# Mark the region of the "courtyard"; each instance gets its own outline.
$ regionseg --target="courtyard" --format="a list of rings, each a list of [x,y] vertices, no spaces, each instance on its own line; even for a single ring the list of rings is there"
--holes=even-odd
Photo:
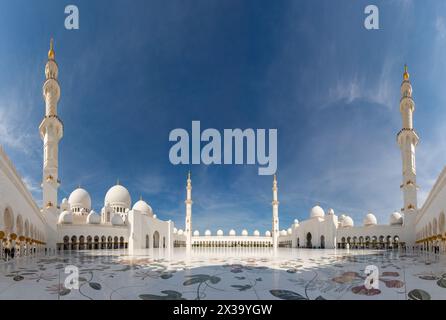
[[[423,252],[409,252],[366,250],[333,250],[289,249],[281,248],[276,251],[269,248],[194,248],[189,250],[177,248],[173,249],[154,249],[131,252],[124,250],[73,251],[55,256],[25,257],[0,264],[0,299],[62,299],[113,300],[127,299],[162,300],[248,299],[312,300],[317,299],[335,300],[366,299],[371,300],[446,299],[446,256]],[[368,289],[363,285],[366,278],[365,268],[369,265],[376,265],[379,271],[379,288]],[[68,275],[64,270],[68,266],[77,266],[79,273],[79,289],[71,289],[63,284]]]

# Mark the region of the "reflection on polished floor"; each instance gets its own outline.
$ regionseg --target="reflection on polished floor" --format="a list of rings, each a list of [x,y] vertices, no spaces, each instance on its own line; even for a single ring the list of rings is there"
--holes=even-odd
[[[130,252],[126,250],[116,251],[99,250],[72,252],[50,257],[24,258],[0,265],[0,299],[189,299],[284,299],[288,300],[339,299],[446,299],[446,256],[414,252],[363,250],[333,250],[289,249],[249,248],[196,248],[188,251],[184,249],[155,249]],[[366,278],[365,269],[369,265],[376,265],[379,270],[379,289],[366,289],[364,282]],[[69,289],[64,284],[66,277],[65,268],[72,265],[79,269],[79,289]]]

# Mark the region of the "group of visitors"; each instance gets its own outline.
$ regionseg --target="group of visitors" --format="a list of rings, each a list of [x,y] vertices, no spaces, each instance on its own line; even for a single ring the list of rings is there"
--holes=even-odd
[[[25,243],[22,247],[13,239],[9,240],[4,240],[3,243],[3,249],[2,256],[3,260],[8,261],[14,259],[14,258],[22,255],[26,255],[35,254],[36,252],[36,247],[29,246],[29,245]],[[23,250],[23,252],[20,251]]]

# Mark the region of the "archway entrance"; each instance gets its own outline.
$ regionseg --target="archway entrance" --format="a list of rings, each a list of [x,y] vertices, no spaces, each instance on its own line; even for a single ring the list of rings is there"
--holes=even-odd
[[[155,231],[153,235],[153,248],[159,248],[160,243],[159,245],[160,236],[158,231]]]
[[[147,233],[146,238],[146,245],[145,245],[148,250],[149,246],[149,236]]]
[[[306,244],[307,248],[312,248],[312,236],[310,232],[308,232],[306,238]]]
[[[321,246],[320,244],[321,249],[325,249],[325,237],[322,235],[320,239],[321,243]]]

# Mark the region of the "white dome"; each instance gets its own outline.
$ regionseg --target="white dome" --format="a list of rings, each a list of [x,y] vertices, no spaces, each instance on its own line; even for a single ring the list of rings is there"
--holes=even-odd
[[[342,227],[353,227],[354,225],[353,219],[352,218],[348,216],[344,216],[344,218],[342,220]]]
[[[96,212],[92,210],[88,215],[86,220],[87,224],[100,224],[101,220],[101,217]]]
[[[156,213],[155,215],[154,213],[153,218],[156,219],[157,217]]]
[[[390,216],[390,224],[393,225],[401,225],[403,223],[403,219],[401,214],[398,212],[393,212]]]
[[[58,223],[61,224],[72,224],[73,222],[73,214],[69,211],[63,211],[59,216]]]
[[[290,235],[292,234],[292,229],[290,228],[287,229],[287,234]]]
[[[298,225],[299,224],[299,220],[297,219],[295,219],[294,222],[295,225]]]
[[[69,208],[69,203],[67,199],[68,198],[63,198],[60,206],[61,210],[64,211],[69,210],[70,206]]]
[[[260,236],[260,232],[258,230],[254,230],[253,235],[256,236]]]
[[[328,208],[328,215],[334,215],[334,211],[331,207],[329,210]]]
[[[176,234],[178,233],[178,229],[177,228],[173,228],[173,233]]]
[[[91,199],[89,194],[85,189],[81,188],[77,188],[71,193],[69,197],[68,202],[72,208],[76,207],[81,208],[85,208],[88,212],[91,208]]]
[[[143,200],[139,200],[134,204],[132,209],[138,211],[139,211],[150,216],[153,216],[153,212],[151,207]]]
[[[211,231],[210,230],[206,230],[205,232],[205,236],[211,236]]]
[[[342,220],[347,216],[345,214],[341,214],[341,215],[338,220],[340,222],[344,221]]]
[[[281,230],[280,233],[281,236],[286,236],[287,235],[287,231],[285,230]]]
[[[268,229],[265,233],[265,236],[270,237],[271,235],[271,233]]]
[[[236,231],[233,229],[232,228],[229,232],[229,236],[235,236],[236,235]]]
[[[368,213],[365,217],[363,222],[364,226],[370,226],[375,225],[377,224],[377,220],[376,217],[372,213]]]
[[[241,233],[242,236],[248,236],[248,231],[245,229],[243,229]]]
[[[113,207],[114,206],[122,206],[128,209],[131,207],[131,198],[129,193],[127,189],[121,185],[115,185],[108,190],[105,196],[104,204],[108,204]]]
[[[114,214],[111,220],[112,225],[119,226],[124,225],[124,222],[122,218],[119,214],[115,214],[115,216]]]
[[[217,232],[217,236],[223,236],[224,234],[223,230],[218,230]]]
[[[314,218],[318,217],[319,218],[323,218],[325,215],[324,211],[320,206],[316,205],[311,209],[310,218]]]
[[[185,232],[181,229],[178,230],[178,235],[183,235],[184,233]]]
[[[199,236],[199,234],[200,234],[198,230],[195,230],[193,234],[193,236]]]

